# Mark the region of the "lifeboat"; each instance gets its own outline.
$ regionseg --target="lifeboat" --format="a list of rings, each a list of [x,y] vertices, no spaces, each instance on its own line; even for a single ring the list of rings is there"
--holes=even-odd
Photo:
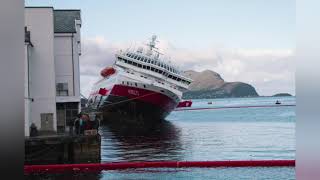
[[[116,70],[112,67],[107,67],[103,69],[100,73],[101,76],[103,77],[107,77],[111,75],[115,74]]]

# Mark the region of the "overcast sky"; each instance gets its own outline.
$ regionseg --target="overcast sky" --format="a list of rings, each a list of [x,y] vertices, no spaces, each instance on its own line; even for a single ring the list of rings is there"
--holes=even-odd
[[[81,80],[81,90],[83,94],[87,95],[94,81],[98,80],[100,70],[105,66],[113,64],[114,59],[114,52],[120,48],[125,48],[136,41],[143,42],[155,33],[161,41],[159,45],[163,52],[171,56],[171,61],[184,69],[191,69],[199,71],[209,69],[219,73],[227,81],[242,81],[253,85],[260,95],[270,95],[280,92],[287,92],[295,94],[294,74],[295,70],[294,62],[295,46],[295,0],[240,0],[210,0],[206,1],[169,0],[154,1],[142,0],[49,0],[26,0],[26,5],[33,6],[52,6],[56,9],[82,9],[82,54],[80,58]]]

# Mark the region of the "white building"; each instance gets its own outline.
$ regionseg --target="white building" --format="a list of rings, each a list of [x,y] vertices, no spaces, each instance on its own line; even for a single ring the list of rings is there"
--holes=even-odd
[[[26,29],[25,52],[25,131],[25,135],[29,137],[29,130],[31,123],[34,123],[41,132],[65,132],[66,128],[75,117],[80,110],[80,84],[79,61],[79,57],[81,53],[80,38],[80,33],[81,21],[80,10],[56,10],[51,7],[25,7],[25,25]]]

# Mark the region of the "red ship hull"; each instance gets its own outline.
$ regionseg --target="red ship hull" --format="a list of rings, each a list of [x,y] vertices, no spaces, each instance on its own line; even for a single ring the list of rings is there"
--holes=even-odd
[[[169,113],[175,109],[178,104],[175,100],[162,93],[139,88],[122,85],[115,85],[110,91],[103,103],[97,108],[103,112],[105,120],[115,122],[113,121],[120,122],[127,121],[148,123],[149,122],[160,121],[164,119]]]

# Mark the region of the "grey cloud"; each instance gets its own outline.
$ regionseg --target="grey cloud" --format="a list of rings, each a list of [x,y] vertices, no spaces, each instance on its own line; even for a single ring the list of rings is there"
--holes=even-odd
[[[295,70],[293,58],[295,53],[290,50],[258,50],[250,49],[246,50],[240,49],[233,49],[214,47],[201,50],[197,50],[183,49],[175,47],[166,40],[160,41],[159,48],[164,52],[171,57],[171,62],[179,66],[181,69],[186,70],[191,69],[201,71],[199,70],[209,69],[218,72],[227,81],[241,81],[249,83],[255,86],[261,95],[270,95],[277,92],[287,92],[295,94],[295,83],[294,74]],[[118,49],[127,48],[130,44],[120,43],[113,43],[109,42],[103,38],[95,38],[93,39],[87,39],[83,40],[82,51],[82,55],[80,58],[81,90],[83,94],[88,95],[93,82],[99,79],[100,70],[107,66],[111,66],[115,60],[114,54]]]

